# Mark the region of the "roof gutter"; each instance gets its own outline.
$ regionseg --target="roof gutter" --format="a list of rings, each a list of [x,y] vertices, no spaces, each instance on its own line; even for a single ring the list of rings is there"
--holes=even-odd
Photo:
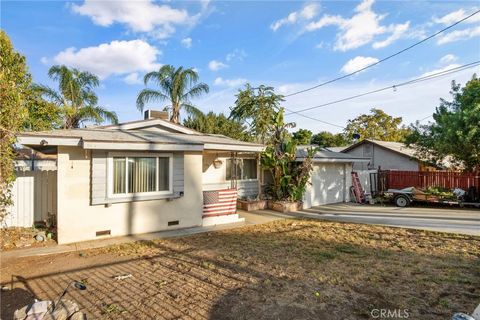
[[[83,141],[83,148],[86,149],[116,150],[130,150],[153,151],[203,151],[204,149],[203,144],[186,144],[164,143],[132,143],[124,142],[126,143],[110,142],[101,142]]]
[[[17,138],[17,142],[23,145],[38,145],[45,146],[49,145],[54,146],[82,146],[81,138],[75,137],[62,137],[30,136],[26,135],[26,136],[19,135]]]

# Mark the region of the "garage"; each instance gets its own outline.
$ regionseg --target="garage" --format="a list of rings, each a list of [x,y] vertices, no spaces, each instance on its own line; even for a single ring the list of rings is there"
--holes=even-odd
[[[368,162],[367,158],[356,158],[346,154],[323,150],[318,150],[313,159],[313,169],[311,175],[309,184],[304,195],[304,208],[308,208],[321,205],[350,201],[349,191],[352,184],[351,176],[352,168],[354,162]],[[297,153],[297,161],[304,161],[304,157],[302,157],[304,150],[300,149]]]

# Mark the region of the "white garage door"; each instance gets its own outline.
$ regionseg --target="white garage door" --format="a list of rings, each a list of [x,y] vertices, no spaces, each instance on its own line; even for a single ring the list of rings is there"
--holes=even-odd
[[[306,207],[342,202],[348,200],[348,194],[350,177],[345,175],[350,175],[349,164],[323,163],[319,164],[315,164],[311,177],[311,186],[309,186],[304,198]]]

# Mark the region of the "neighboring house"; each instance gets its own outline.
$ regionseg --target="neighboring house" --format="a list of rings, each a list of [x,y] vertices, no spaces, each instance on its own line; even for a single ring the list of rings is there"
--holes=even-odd
[[[437,168],[426,162],[417,158],[415,151],[415,149],[408,147],[404,144],[399,142],[391,142],[368,139],[366,139],[345,148],[340,152],[356,157],[364,157],[370,159],[368,163],[362,162],[354,163],[353,170],[367,170],[380,168],[384,170],[424,171],[436,170]]]
[[[360,163],[368,163],[369,159],[359,156],[354,156],[342,153],[330,151],[325,149],[321,149],[315,153],[313,160],[313,170],[303,198],[303,207],[307,209],[314,206],[350,201],[350,188],[352,185],[351,172],[354,165]],[[304,161],[306,156],[306,148],[309,146],[299,146],[297,150],[297,161]]]
[[[204,192],[237,188],[240,197],[256,197],[259,191],[258,170],[258,154],[265,149],[262,145],[235,140],[224,136],[203,134],[160,118],[150,116],[163,114],[146,112],[147,119],[114,125],[77,129],[22,133],[18,135],[18,143],[40,151],[52,148],[57,158],[57,243],[68,243],[93,239],[103,236],[117,236],[152,232],[162,230],[241,221],[236,213],[232,211],[231,204],[222,205],[223,194],[209,192],[208,200],[219,202],[220,209],[213,215],[204,213]]]

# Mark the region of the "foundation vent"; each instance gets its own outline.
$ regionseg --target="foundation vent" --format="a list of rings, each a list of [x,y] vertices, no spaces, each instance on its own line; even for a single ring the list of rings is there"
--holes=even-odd
[[[96,234],[97,238],[99,236],[101,236],[111,235],[111,230],[105,230],[101,231],[97,231]]]
[[[172,226],[179,225],[179,220],[174,220],[176,221],[170,221],[168,222],[168,226]]]

